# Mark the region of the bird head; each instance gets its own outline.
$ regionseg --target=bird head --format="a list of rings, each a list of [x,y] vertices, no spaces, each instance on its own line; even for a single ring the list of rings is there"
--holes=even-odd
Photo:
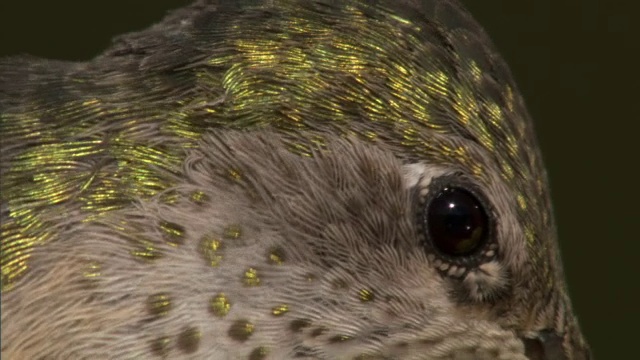
[[[72,356],[108,354],[120,357],[148,354],[222,358],[397,359],[589,359],[589,352],[571,308],[560,261],[547,178],[529,115],[508,68],[481,27],[455,1],[276,1],[200,2],[174,13],[150,29],[118,38],[106,52],[88,63],[6,60],[1,65],[2,148],[3,292],[2,309],[3,353]]]

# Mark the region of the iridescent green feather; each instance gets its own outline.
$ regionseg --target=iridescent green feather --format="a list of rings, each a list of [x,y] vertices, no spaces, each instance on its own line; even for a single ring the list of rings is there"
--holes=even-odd
[[[10,59],[0,63],[0,129],[2,136],[2,255],[2,289],[7,291],[28,268],[31,249],[58,240],[59,228],[98,218],[133,201],[156,195],[172,185],[164,173],[180,167],[186,150],[195,146],[203,133],[216,129],[272,128],[286,135],[288,148],[302,155],[310,155],[309,148],[323,144],[323,133],[352,134],[392,149],[406,160],[425,158],[470,168],[481,178],[485,171],[456,139],[470,139],[491,156],[520,201],[520,217],[528,229],[531,248],[542,249],[532,256],[541,260],[556,253],[553,242],[539,246],[545,237],[532,229],[554,229],[547,212],[531,213],[526,207],[549,208],[549,200],[543,189],[547,185],[529,118],[508,71],[483,32],[457,4],[427,2],[423,11],[437,14],[425,22],[419,13],[396,13],[376,3],[277,1],[272,8],[262,4],[246,5],[241,13],[235,5],[221,4],[218,12],[204,12],[187,24],[181,23],[178,12],[144,34],[124,35],[105,54],[88,63],[69,63],[35,60],[17,68]],[[540,279],[551,284],[554,278]]]

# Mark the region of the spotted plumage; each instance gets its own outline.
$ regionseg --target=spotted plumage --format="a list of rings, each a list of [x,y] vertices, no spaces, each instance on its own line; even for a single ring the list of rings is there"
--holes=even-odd
[[[177,11],[147,30],[119,37],[103,54],[88,62],[74,63],[31,58],[0,59],[2,331],[2,355],[11,358],[357,359],[586,359],[590,357],[565,290],[545,172],[529,116],[507,67],[480,26],[454,1],[275,0],[271,1],[201,1]]]

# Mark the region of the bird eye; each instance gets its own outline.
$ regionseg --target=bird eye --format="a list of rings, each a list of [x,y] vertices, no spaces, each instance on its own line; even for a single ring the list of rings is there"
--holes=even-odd
[[[451,256],[461,256],[471,254],[486,242],[489,230],[488,217],[485,209],[475,195],[463,188],[452,186],[440,187],[425,205],[425,209],[423,213],[426,236],[432,243],[434,247],[442,253]]]

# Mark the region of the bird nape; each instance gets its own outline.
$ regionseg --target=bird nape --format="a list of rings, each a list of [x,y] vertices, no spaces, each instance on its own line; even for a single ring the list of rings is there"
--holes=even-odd
[[[11,359],[179,358],[194,359],[590,359],[590,353],[571,308],[560,261],[546,175],[531,120],[509,70],[483,30],[455,0],[398,1],[324,0],[207,1],[178,9],[149,29],[117,37],[106,51],[89,62],[66,62],[27,57],[0,58],[0,159],[2,299],[2,356]]]

